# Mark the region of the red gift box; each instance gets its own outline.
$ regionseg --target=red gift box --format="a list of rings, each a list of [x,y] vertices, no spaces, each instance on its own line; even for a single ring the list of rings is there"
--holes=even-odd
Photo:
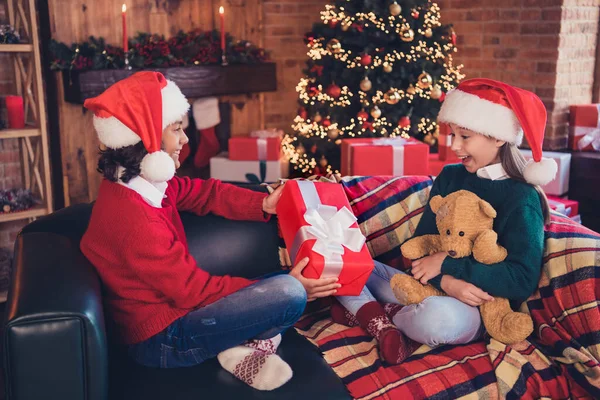
[[[584,105],[574,105],[570,106],[569,146],[569,149],[581,151],[600,151],[600,104],[588,104]]]
[[[579,209],[578,211],[579,204],[576,200],[564,199],[556,196],[552,196],[548,195],[547,198],[551,209],[556,211],[569,217],[573,217],[579,215]]]
[[[280,228],[293,265],[305,257],[309,257],[309,263],[302,273],[305,277],[314,279],[330,277],[338,277],[338,282],[342,285],[337,291],[336,295],[359,295],[367,281],[374,267],[374,263],[365,243],[365,238],[359,228],[343,188],[337,184],[308,181],[291,180],[286,182],[280,199],[277,206],[277,212]]]
[[[269,138],[243,137],[233,137],[229,139],[229,160],[246,161],[278,161],[281,157],[281,138],[277,137]]]
[[[451,133],[450,127],[446,124],[439,124],[438,149],[439,160],[444,161],[458,161],[459,159],[455,153],[455,152],[451,150],[451,145],[452,145],[450,133]]]
[[[417,175],[427,175],[429,165],[429,145],[412,138],[408,139],[398,138],[386,138],[370,139],[350,139],[342,140],[341,149],[341,175],[348,175],[365,176],[388,175],[394,176]]]

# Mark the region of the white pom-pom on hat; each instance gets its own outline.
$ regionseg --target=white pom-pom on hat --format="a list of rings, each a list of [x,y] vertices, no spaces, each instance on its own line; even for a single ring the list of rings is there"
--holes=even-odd
[[[142,178],[152,182],[165,182],[173,178],[176,169],[174,161],[169,154],[161,150],[146,155],[142,160],[140,166]]]
[[[556,175],[558,168],[556,161],[553,159],[546,158],[542,158],[539,162],[535,162],[533,159],[529,160],[523,172],[523,176],[528,183],[535,185],[544,185],[552,181]]]

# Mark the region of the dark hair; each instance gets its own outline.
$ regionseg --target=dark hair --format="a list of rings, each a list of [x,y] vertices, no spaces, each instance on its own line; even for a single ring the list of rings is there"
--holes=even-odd
[[[126,183],[133,178],[140,174],[140,164],[145,155],[148,154],[142,141],[138,143],[130,146],[117,149],[106,149],[99,152],[100,157],[98,163],[97,171],[103,174],[105,178],[113,182],[117,182],[119,178]],[[117,170],[120,165],[124,170],[120,177],[117,176]]]

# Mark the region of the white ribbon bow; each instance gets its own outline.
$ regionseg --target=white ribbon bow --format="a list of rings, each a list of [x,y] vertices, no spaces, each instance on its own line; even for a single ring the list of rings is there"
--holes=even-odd
[[[380,138],[376,139],[373,139],[372,143],[370,144],[377,146],[392,146],[396,147],[399,146],[403,146],[410,143],[408,141],[402,138]]]
[[[274,129],[255,130],[250,133],[250,137],[259,138],[278,138],[283,136],[283,132],[282,130],[273,128]]]
[[[315,208],[308,209],[304,215],[304,219],[309,225],[306,230],[317,239],[312,250],[317,253],[325,257],[332,257],[337,254],[342,255],[345,253],[344,246],[352,251],[356,252],[360,251],[365,242],[365,238],[358,228],[350,228],[351,225],[356,222],[356,218],[348,208],[344,207],[338,210],[335,206],[320,205]]]
[[[584,133],[582,137],[578,141],[577,145],[580,151],[590,145],[596,151],[600,151],[600,128],[592,128],[592,129]]]
[[[360,252],[366,240],[359,228],[349,228],[357,220],[351,211],[345,206],[338,210],[335,206],[323,205],[320,200],[313,182],[309,181],[297,181],[307,210],[304,215],[305,221],[309,224],[300,228],[297,232],[290,250],[291,259],[295,262],[297,254],[302,244],[307,240],[317,239],[311,250],[324,257],[324,268],[321,274],[321,278],[339,276],[343,266],[342,256],[346,248],[354,252]]]

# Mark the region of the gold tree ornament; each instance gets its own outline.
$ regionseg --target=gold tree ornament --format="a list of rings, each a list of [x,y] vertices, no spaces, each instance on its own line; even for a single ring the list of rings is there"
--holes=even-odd
[[[350,29],[351,25],[351,23],[345,22],[346,21],[342,22],[341,27],[342,31],[346,32],[347,31]]]
[[[401,99],[399,92],[393,89],[390,89],[385,93],[384,98],[387,104],[394,105],[398,103]]]
[[[328,161],[325,156],[322,156],[319,161],[319,165],[323,168],[327,167],[328,163]]]
[[[376,106],[375,105],[371,111],[371,116],[375,119],[376,119],[380,118],[382,113],[380,108]]]
[[[337,39],[333,38],[327,44],[327,50],[335,54],[339,53],[341,51],[342,47],[341,43]]]
[[[432,88],[431,93],[431,98],[434,99],[439,99],[442,95],[442,91],[440,86],[436,85]]]
[[[432,146],[436,143],[436,139],[430,134],[428,134],[424,137],[423,141],[431,146]]]
[[[406,92],[411,95],[413,95],[417,92],[416,91],[415,87],[411,84],[407,89]]]
[[[401,13],[402,9],[400,5],[395,1],[389,6],[390,15],[397,16]]]
[[[322,120],[322,115],[321,117],[320,113],[316,113],[314,117],[313,118],[314,121],[318,123],[319,122]]]
[[[365,92],[370,91],[372,88],[372,83],[367,76],[360,82],[360,89]]]
[[[400,36],[402,41],[406,42],[410,42],[413,41],[414,37],[414,32],[410,27],[405,25],[401,29]]]
[[[383,65],[383,69],[385,73],[390,73],[394,70],[393,69],[392,65],[388,63],[384,63]]]
[[[331,129],[329,129],[327,136],[332,140],[334,140],[338,138],[340,133],[339,129],[333,128]]]
[[[433,34],[432,30],[431,28],[427,28],[425,31],[425,35],[427,38],[431,38]]]
[[[419,75],[417,84],[421,89],[425,89],[429,88],[432,85],[433,81],[431,75],[430,75],[424,71],[421,75]]]

